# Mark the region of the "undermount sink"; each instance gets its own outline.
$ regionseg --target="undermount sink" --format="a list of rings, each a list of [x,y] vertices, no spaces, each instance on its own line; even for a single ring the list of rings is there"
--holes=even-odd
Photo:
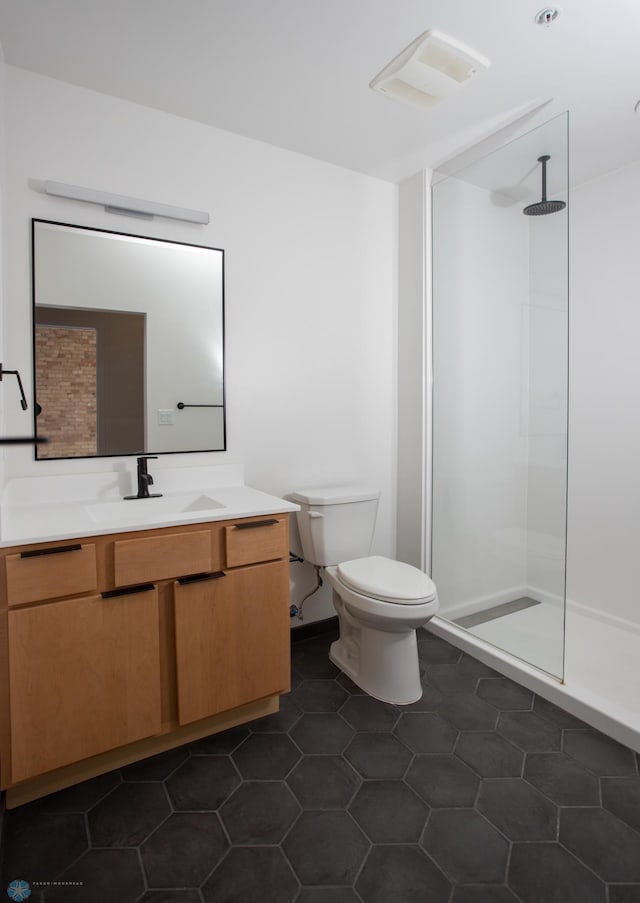
[[[86,511],[95,522],[103,524],[136,523],[142,524],[148,521],[174,515],[192,512],[200,513],[225,507],[223,504],[203,493],[176,493],[154,498],[123,500],[112,502],[102,502],[86,505]]]

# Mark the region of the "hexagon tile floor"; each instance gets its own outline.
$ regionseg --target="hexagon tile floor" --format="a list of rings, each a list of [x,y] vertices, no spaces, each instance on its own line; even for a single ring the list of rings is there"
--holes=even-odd
[[[327,660],[330,633],[293,645],[293,688],[275,715],[140,762],[6,813],[1,899],[11,880],[22,879],[31,884],[33,903],[384,903],[640,903],[640,757],[423,630],[419,642],[424,688],[423,700],[409,707],[390,706],[364,695]]]

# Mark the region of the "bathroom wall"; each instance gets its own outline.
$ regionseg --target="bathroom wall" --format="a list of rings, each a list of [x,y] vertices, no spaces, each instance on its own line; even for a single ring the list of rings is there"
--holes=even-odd
[[[421,171],[399,185],[398,212],[398,372],[398,412],[397,417],[398,453],[397,534],[396,558],[431,572],[426,539],[426,502],[429,497],[430,460],[425,453],[425,410],[430,391],[426,339],[429,316],[428,300],[430,293],[425,264],[425,254],[430,240],[428,230],[429,210],[428,197],[430,172]]]
[[[6,177],[5,172],[5,151],[4,142],[0,138],[0,310],[3,310],[4,288],[4,260],[2,250],[3,246],[4,226],[5,192]],[[0,136],[6,134],[5,111],[5,70],[3,50],[0,43]],[[3,389],[0,385],[0,435],[4,435],[3,422],[3,415],[6,403],[6,393],[7,385],[5,384]],[[0,316],[0,361],[6,366],[13,369],[11,365],[7,363],[4,354],[4,340],[3,318]],[[0,486],[4,479],[4,456],[0,450]],[[1,510],[0,512],[0,528],[1,526]]]
[[[567,594],[570,599],[640,626],[639,586],[640,510],[640,310],[638,280],[638,198],[640,194],[640,160],[631,165],[609,173],[571,191],[570,375],[569,508]]]
[[[226,366],[228,453],[210,456],[170,456],[174,466],[228,458],[244,462],[247,483],[279,496],[298,488],[356,481],[374,484],[383,490],[373,550],[384,555],[395,553],[396,231],[397,190],[394,185],[183,119],[6,66],[6,204],[4,215],[5,306],[4,323],[12,365],[21,368],[31,398],[30,220],[31,216],[221,247],[226,251]],[[162,220],[149,221],[105,213],[101,208],[44,196],[40,184],[46,178],[211,211],[211,224],[205,227]],[[104,467],[104,461],[33,462],[31,450],[13,449],[5,452],[6,477],[48,472],[94,472]],[[305,621],[333,614],[326,588],[305,605]],[[314,573],[309,566],[292,565],[293,602],[313,583]],[[11,431],[29,430],[31,415],[5,409],[4,428]],[[131,458],[109,464],[132,467]]]

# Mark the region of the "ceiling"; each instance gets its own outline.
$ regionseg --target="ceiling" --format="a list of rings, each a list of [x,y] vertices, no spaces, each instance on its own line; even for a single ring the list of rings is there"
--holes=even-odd
[[[520,132],[569,109],[572,183],[577,184],[640,158],[640,114],[633,110],[640,97],[640,0],[560,0],[560,15],[549,28],[534,22],[543,0],[331,0],[0,0],[0,41],[6,63],[276,145],[376,177],[397,181],[424,167],[433,167],[534,107],[539,108],[517,124]],[[463,42],[491,60],[491,66],[429,112],[381,96],[368,88],[370,80],[419,34],[433,27]]]

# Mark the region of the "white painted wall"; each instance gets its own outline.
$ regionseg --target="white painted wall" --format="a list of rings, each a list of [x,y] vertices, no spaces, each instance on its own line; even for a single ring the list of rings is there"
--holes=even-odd
[[[365,481],[383,490],[373,548],[378,554],[395,554],[396,193],[393,185],[209,127],[6,66],[6,194],[4,252],[6,265],[4,323],[11,360],[24,370],[27,393],[31,397],[31,308],[29,227],[31,216],[215,246],[226,251],[226,348],[228,457],[244,462],[247,483],[279,496],[302,487]],[[211,224],[205,227],[159,220],[150,222],[106,213],[99,207],[47,197],[38,189],[45,178],[211,211]],[[104,461],[34,462],[28,450],[5,451],[7,476],[60,472],[94,472],[104,467]],[[333,614],[326,588],[305,605],[306,621]],[[314,573],[308,566],[292,565],[294,602],[313,582]],[[4,428],[10,431],[28,430],[31,416],[5,411]],[[192,463],[190,456],[171,456],[171,465]],[[133,467],[132,460],[111,461],[116,465]]]
[[[398,405],[397,428],[398,458],[397,535],[396,558],[429,571],[426,536],[426,512],[427,486],[430,476],[430,462],[425,454],[426,440],[426,407],[429,390],[428,364],[426,351],[428,314],[427,302],[428,290],[425,256],[428,242],[428,181],[430,173],[422,171],[400,184],[398,204],[398,349]]]
[[[4,267],[3,244],[6,176],[5,175],[5,148],[4,139],[0,137],[0,311],[4,305]],[[6,135],[5,109],[5,70],[3,50],[0,43],[0,136]],[[0,387],[0,435],[3,435],[2,426],[6,401],[6,384],[4,392]],[[12,369],[6,362],[4,354],[4,333],[2,317],[0,317],[0,361],[6,366]],[[4,480],[4,456],[0,450],[0,486]],[[0,513],[0,525],[1,523],[1,511]]]
[[[574,189],[571,199],[570,406],[569,461],[569,525],[567,591],[569,599],[640,625],[640,315],[638,205],[640,194],[640,161]]]
[[[451,177],[434,186],[433,378],[434,382],[433,577],[438,588],[443,614],[454,605],[486,607],[486,598],[499,602],[515,587],[524,586],[526,569],[527,446],[523,351],[527,343],[527,326],[521,313],[529,292],[529,245],[527,224],[519,209],[495,204],[491,193]]]

